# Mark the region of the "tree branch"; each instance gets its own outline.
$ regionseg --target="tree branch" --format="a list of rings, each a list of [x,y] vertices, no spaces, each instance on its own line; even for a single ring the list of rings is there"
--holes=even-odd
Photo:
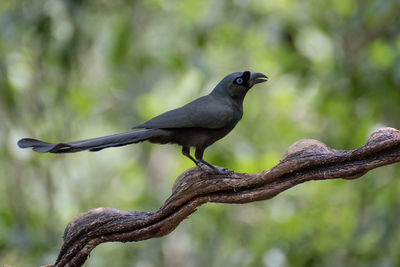
[[[278,165],[269,170],[257,174],[235,173],[231,175],[210,175],[197,168],[188,169],[178,177],[173,188],[172,194],[158,211],[150,212],[124,211],[113,208],[102,207],[80,214],[69,223],[65,230],[64,237],[64,243],[54,266],[81,266],[86,260],[91,251],[98,245],[104,242],[127,242],[138,241],[166,235],[175,229],[183,219],[195,212],[197,207],[207,202],[228,203],[244,203],[268,199],[273,197],[283,191],[301,183],[312,180],[334,179],[338,178],[353,179],[360,177],[372,169],[400,161],[400,131],[392,128],[383,128],[374,132],[368,139],[365,145],[357,149],[348,151],[331,149],[319,141],[308,139],[298,141],[290,146]]]

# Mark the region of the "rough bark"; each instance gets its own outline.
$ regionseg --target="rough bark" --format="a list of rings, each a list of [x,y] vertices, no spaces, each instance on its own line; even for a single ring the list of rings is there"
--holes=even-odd
[[[105,242],[127,242],[138,241],[166,235],[175,229],[183,219],[195,212],[197,207],[207,202],[228,203],[244,203],[269,199],[283,191],[306,181],[342,178],[347,179],[354,179],[362,176],[370,170],[385,165],[400,162],[400,131],[392,128],[383,128],[374,132],[368,139],[365,145],[354,150],[339,150],[331,149],[320,141],[308,139],[298,141],[291,145],[282,158],[279,164],[269,170],[255,174],[237,173],[230,175],[210,175],[197,168],[188,169],[178,177],[173,188],[172,194],[159,210],[151,212],[125,211],[107,207],[97,208],[81,214],[72,220],[65,229],[64,238],[64,243],[54,266],[81,266],[86,260],[91,251],[98,245]]]

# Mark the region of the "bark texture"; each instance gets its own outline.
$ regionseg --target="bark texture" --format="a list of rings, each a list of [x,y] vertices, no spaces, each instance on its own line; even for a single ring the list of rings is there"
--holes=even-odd
[[[107,207],[97,208],[81,214],[72,220],[65,229],[64,238],[64,243],[54,266],[81,266],[95,247],[104,242],[127,242],[138,241],[166,235],[175,229],[183,219],[195,212],[197,207],[207,202],[228,203],[244,203],[269,199],[283,191],[306,181],[342,178],[347,179],[355,179],[362,176],[372,169],[400,161],[400,131],[392,128],[381,128],[372,133],[365,145],[354,150],[336,150],[330,148],[320,141],[308,139],[297,141],[289,147],[278,165],[269,170],[255,174],[237,173],[230,175],[210,175],[197,168],[188,169],[178,177],[173,188],[172,194],[159,210],[151,212],[125,211]]]

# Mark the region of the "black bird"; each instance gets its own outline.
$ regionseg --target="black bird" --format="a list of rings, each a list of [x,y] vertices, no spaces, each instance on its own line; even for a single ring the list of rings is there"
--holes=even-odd
[[[267,81],[267,76],[261,73],[245,71],[243,72],[236,72],[228,75],[222,79],[210,94],[199,98],[182,107],[166,112],[140,125],[133,128],[136,129],[143,129],[96,138],[66,143],[49,143],[34,139],[29,138],[25,138],[18,141],[18,146],[22,148],[27,148],[32,147],[34,151],[43,153],[47,152],[54,153],[68,153],[77,152],[85,150],[94,151],[98,151],[110,147],[116,147],[146,141],[161,144],[172,143],[182,146],[182,153],[193,161],[197,166],[202,167],[206,165],[212,169],[215,174],[227,174],[232,173],[226,169],[222,169],[210,164],[203,159],[204,150],[209,146],[229,133],[236,125],[243,116],[243,101],[246,94],[255,84]],[[195,147],[195,159],[190,154],[190,148]]]

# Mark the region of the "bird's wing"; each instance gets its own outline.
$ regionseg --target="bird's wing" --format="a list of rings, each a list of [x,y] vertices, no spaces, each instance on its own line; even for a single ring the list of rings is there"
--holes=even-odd
[[[233,109],[229,102],[215,96],[207,95],[193,101],[183,107],[166,112],[142,124],[133,128],[190,128],[194,127],[209,128],[222,128],[228,125],[233,120]]]

